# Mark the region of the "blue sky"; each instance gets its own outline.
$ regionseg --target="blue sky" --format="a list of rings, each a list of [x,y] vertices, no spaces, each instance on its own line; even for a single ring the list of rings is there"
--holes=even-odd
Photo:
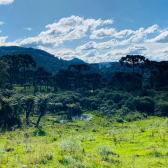
[[[130,54],[140,54],[152,60],[168,60],[168,10],[168,0],[0,0],[0,46],[13,46],[32,47],[44,50],[54,55],[68,60],[76,57],[90,63],[95,62],[118,61],[123,56]]]

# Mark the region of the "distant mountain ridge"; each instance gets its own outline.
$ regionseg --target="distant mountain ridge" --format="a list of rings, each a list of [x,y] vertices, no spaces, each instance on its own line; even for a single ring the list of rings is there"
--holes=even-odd
[[[0,47],[0,57],[7,54],[11,55],[18,54],[27,54],[31,55],[36,62],[38,66],[38,67],[42,67],[49,72],[53,73],[57,73],[60,69],[68,69],[69,65],[72,64],[76,64],[85,63],[84,61],[77,58],[75,58],[69,61],[61,59],[59,59],[53,55],[45,51],[38,49],[31,48],[27,48],[15,46],[11,46],[7,47],[6,46],[4,47]],[[132,69],[125,66],[121,66],[119,62],[105,62],[107,63],[101,62],[103,63],[93,63],[89,64],[91,68],[90,69],[88,72],[89,73],[98,73],[103,77],[110,79],[114,74],[117,71],[132,72]]]
[[[31,55],[37,64],[39,66],[44,67],[47,71],[52,72],[58,72],[60,68],[61,69],[67,69],[70,64],[72,64],[72,62],[71,61],[67,61],[62,59],[59,59],[53,55],[45,51],[38,49],[31,48],[27,48],[15,46],[11,46],[7,47],[0,47],[0,57],[7,54],[12,55],[23,54],[27,54]]]

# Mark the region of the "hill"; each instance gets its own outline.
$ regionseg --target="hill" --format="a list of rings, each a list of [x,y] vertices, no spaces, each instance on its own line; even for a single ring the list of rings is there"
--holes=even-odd
[[[60,68],[61,69],[67,69],[70,64],[72,64],[72,62],[71,61],[67,61],[62,59],[59,59],[53,55],[52,55],[45,51],[39,49],[29,48],[19,47],[15,46],[11,46],[9,47],[0,47],[0,57],[7,54],[11,55],[18,54],[27,54],[31,55],[36,62],[38,66],[44,67],[47,71],[52,72],[58,72]]]
[[[86,63],[82,60],[77,58],[72,58],[74,59],[70,60],[71,62],[78,63]]]
[[[75,58],[69,61],[61,59],[59,59],[53,55],[45,51],[38,49],[31,48],[27,48],[15,46],[11,46],[7,47],[0,47],[0,57],[7,54],[11,55],[18,54],[27,54],[31,55],[36,62],[38,66],[43,67],[49,72],[53,73],[57,73],[59,70],[60,69],[67,69],[70,64],[74,64],[85,63],[84,61],[77,58]],[[91,68],[90,69],[89,73],[98,73],[103,77],[110,79],[116,71],[132,72],[132,69],[125,66],[121,66],[119,62],[103,62],[101,63],[94,63],[89,64]]]

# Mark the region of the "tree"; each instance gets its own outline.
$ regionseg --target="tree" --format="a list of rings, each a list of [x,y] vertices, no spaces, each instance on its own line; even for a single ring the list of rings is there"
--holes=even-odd
[[[5,97],[1,95],[1,102],[0,119],[0,125],[9,126],[9,127],[12,126],[16,125],[20,126],[21,125],[20,116],[22,113],[22,108],[19,103],[15,94],[13,97]]]
[[[39,95],[35,97],[35,101],[39,109],[39,116],[36,126],[38,129],[39,123],[41,119],[47,112],[50,99],[51,94],[46,94],[48,95]]]
[[[66,105],[68,108],[68,120],[72,120],[73,108],[76,106],[73,104],[66,104]]]
[[[8,81],[9,75],[6,71],[7,65],[5,62],[1,61],[0,62],[0,88],[4,86],[4,84]]]
[[[81,71],[83,70],[87,71],[85,70],[90,70],[90,66],[86,64],[71,64],[73,65],[69,65],[68,70],[71,70],[73,68],[77,73],[77,88],[81,87],[80,86],[80,81]]]
[[[150,73],[150,77],[151,89],[153,89],[153,75],[154,71],[156,71],[158,63],[159,62],[153,61],[148,60],[150,59],[146,59],[145,62],[145,68],[149,69]]]
[[[15,75],[19,72],[19,68],[21,63],[19,57],[16,55],[5,55],[1,57],[1,60],[7,63],[8,65],[9,72],[10,78],[10,85],[12,88],[13,81],[14,74]]]
[[[20,67],[23,67],[24,78],[23,85],[25,83],[26,73],[26,68],[27,68],[31,67],[29,66],[36,67],[36,63],[31,55],[25,54],[19,54],[18,56],[21,61]]]
[[[145,62],[145,57],[140,55],[127,55],[124,57],[122,57],[119,61],[121,65],[125,64],[127,65],[125,66],[132,67],[133,77],[133,81],[132,82],[134,87],[135,72],[135,66],[139,66],[139,64],[141,64]]]
[[[98,85],[101,84],[101,75],[97,73],[89,73],[85,75],[85,76],[88,81],[88,82],[92,82],[92,87],[93,91],[95,91]]]
[[[22,107],[23,107],[26,113],[26,121],[28,125],[28,119],[33,108],[35,101],[35,100],[34,96],[30,95],[31,96],[24,96],[21,100]]]
[[[40,86],[40,92],[41,90],[41,85],[44,84],[46,85],[46,83],[48,88],[49,78],[51,75],[52,74],[44,70],[44,68],[40,67],[34,72],[34,76],[36,77],[35,82],[37,82]]]

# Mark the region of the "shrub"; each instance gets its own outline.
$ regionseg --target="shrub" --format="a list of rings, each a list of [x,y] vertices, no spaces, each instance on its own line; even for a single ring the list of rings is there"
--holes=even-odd
[[[63,104],[61,103],[55,103],[55,109],[59,109],[63,108]]]
[[[144,118],[144,117],[141,113],[137,112],[131,112],[127,114],[124,119],[129,122],[134,121],[136,121]]]
[[[123,119],[124,118],[118,117],[117,116],[116,121],[119,123],[123,123],[124,122]]]
[[[141,98],[137,97],[135,98],[131,98],[126,101],[125,104],[126,107],[133,111],[135,110],[139,111],[143,113],[144,112],[148,114],[150,114],[154,113],[154,108],[155,104],[154,100],[150,97],[143,97]]]
[[[42,129],[36,129],[33,131],[33,135],[36,136],[45,136],[46,134],[46,132]]]
[[[70,152],[76,153],[75,152],[79,150],[80,150],[81,144],[80,142],[73,138],[69,139],[63,139],[59,144],[59,146],[62,152],[63,151],[70,150]]]
[[[168,102],[159,102],[158,105],[158,109],[161,113],[163,116],[167,116],[168,114]]]
[[[110,153],[111,153],[110,146],[108,145],[103,145],[99,146],[97,151],[98,153],[99,155],[100,153],[100,157],[101,156],[103,160],[107,160]]]
[[[73,114],[78,114],[82,113],[82,112],[79,102],[78,104],[77,102],[73,108]]]

